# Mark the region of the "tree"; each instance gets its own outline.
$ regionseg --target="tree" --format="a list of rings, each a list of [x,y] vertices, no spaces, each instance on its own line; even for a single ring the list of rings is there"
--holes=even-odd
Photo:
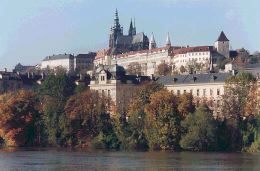
[[[257,99],[256,86],[256,81],[253,75],[249,73],[242,72],[237,75],[233,76],[226,80],[225,87],[225,91],[222,97],[221,114],[226,118],[227,128],[227,134],[229,134],[231,138],[230,141],[230,145],[229,150],[240,150],[246,146],[243,146],[248,144],[247,140],[248,134],[246,121],[249,116],[254,116],[256,113],[256,105],[255,100]]]
[[[161,90],[153,93],[150,97],[150,103],[146,105],[145,109],[146,117],[145,127],[147,138],[149,142],[149,147],[152,149],[177,150],[179,149],[179,143],[181,134],[180,133],[181,129],[180,124],[181,119],[177,109],[177,97],[165,89]]]
[[[172,67],[169,65],[165,63],[162,63],[158,65],[157,70],[157,75],[166,76],[167,75],[171,75],[172,71]]]
[[[182,65],[180,68],[180,72],[182,73],[186,72],[186,70],[184,66]]]
[[[195,151],[203,151],[214,150],[216,149],[217,141],[216,137],[217,127],[216,122],[213,117],[212,112],[206,105],[201,105],[194,114],[192,114],[188,115],[186,119],[181,123],[182,127],[186,130],[186,132],[182,137],[181,141],[180,142],[182,148],[187,149],[191,149]]]
[[[193,101],[193,97],[191,93],[185,93],[179,96],[178,106],[178,110],[183,120],[187,115],[188,117],[188,114],[193,113],[195,110],[195,105]]]
[[[33,146],[41,144],[41,114],[39,111],[39,100],[35,93],[29,91],[21,90],[14,94],[7,94],[2,96],[0,102],[0,136],[4,141],[7,146]]]
[[[148,148],[148,144],[144,130],[144,126],[146,115],[144,111],[145,105],[149,103],[150,101],[150,96],[152,93],[162,89],[162,85],[158,84],[155,82],[146,82],[139,86],[130,102],[128,106],[128,111],[126,116],[121,116],[117,120],[117,132],[122,143],[123,148],[130,149],[141,149],[143,150]]]
[[[90,145],[91,140],[95,138],[95,144],[103,144],[105,148],[119,148],[119,143],[115,134],[111,119],[108,113],[109,107],[110,99],[104,96],[102,96],[97,92],[88,90],[81,93],[82,94],[77,94],[71,97],[67,102],[65,108],[66,117],[68,118],[69,133],[69,137],[68,145],[76,146],[74,145],[82,146],[86,146]]]
[[[48,135],[49,144],[54,145],[63,145],[63,143],[67,141],[65,136],[67,131],[66,125],[67,119],[64,113],[64,107],[67,100],[73,93],[75,88],[75,84],[74,83],[69,77],[62,73],[54,75],[52,74],[47,76],[43,83],[40,87],[39,89],[39,93],[41,96],[41,100],[43,105],[44,121],[46,128],[46,132]]]
[[[136,74],[141,75],[142,71],[141,65],[137,62],[133,62],[129,64],[127,69],[127,73],[130,75],[138,75]]]

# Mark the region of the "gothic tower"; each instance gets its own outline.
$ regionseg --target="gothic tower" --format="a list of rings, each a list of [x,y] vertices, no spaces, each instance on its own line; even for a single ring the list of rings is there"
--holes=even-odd
[[[136,31],[135,22],[134,20],[134,26],[132,20],[131,18],[131,20],[129,30],[129,31],[128,35],[131,36],[132,36],[136,35]]]
[[[116,46],[116,42],[118,37],[123,35],[123,27],[120,26],[119,20],[118,13],[117,9],[116,9],[114,21],[114,26],[111,27],[110,37],[109,42],[109,47],[111,48],[115,48]]]
[[[219,36],[214,45],[214,46],[219,54],[220,54],[226,57],[227,58],[229,58],[229,41],[227,37],[226,36],[223,31],[222,31]]]

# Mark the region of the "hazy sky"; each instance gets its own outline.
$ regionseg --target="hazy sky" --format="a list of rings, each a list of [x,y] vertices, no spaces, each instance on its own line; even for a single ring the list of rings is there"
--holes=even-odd
[[[49,55],[63,53],[85,53],[107,47],[108,45],[109,28],[113,23],[115,8],[118,8],[120,21],[125,33],[128,31],[129,24],[131,17],[136,19],[137,32],[144,31],[149,37],[153,31],[157,44],[160,46],[165,43],[167,32],[170,33],[172,44],[177,45],[212,45],[217,38],[221,30],[225,32],[230,41],[231,45],[233,49],[244,47],[252,52],[260,49],[260,0],[0,0],[0,70],[6,67],[10,69],[20,62],[25,65],[34,65],[38,63],[45,57]]]

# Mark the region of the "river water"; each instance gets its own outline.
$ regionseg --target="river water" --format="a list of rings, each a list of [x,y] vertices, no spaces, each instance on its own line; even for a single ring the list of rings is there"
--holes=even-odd
[[[211,171],[238,170],[255,170],[260,171],[260,154],[232,153],[203,153],[181,152],[127,152],[81,151],[74,151],[50,149],[32,150],[0,150],[0,171],[68,171],[74,171],[97,170],[114,171],[121,170],[125,171],[136,170],[140,171],[144,170],[151,171],[182,171],[190,170],[202,171],[207,170]]]

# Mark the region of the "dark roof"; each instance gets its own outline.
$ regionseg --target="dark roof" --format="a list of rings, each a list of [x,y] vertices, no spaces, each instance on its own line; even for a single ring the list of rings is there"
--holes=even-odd
[[[123,36],[119,36],[117,39],[117,42],[116,43],[120,45],[131,45],[132,41],[132,38],[134,37],[126,35],[121,35]]]
[[[217,40],[218,41],[229,41],[227,37],[226,36],[223,31],[222,31],[219,36]]]
[[[144,42],[145,36],[143,32],[139,33],[133,36],[132,44],[133,42],[133,44],[137,43]]]
[[[118,37],[117,40],[117,44],[122,45],[129,45],[139,43],[141,43],[145,41],[145,38],[149,39],[144,35],[144,34],[142,31],[141,33],[137,33],[137,34],[132,36],[130,35],[123,35]]]
[[[94,59],[96,55],[96,53],[92,52],[91,52],[87,54],[79,54],[76,56],[74,57],[77,58],[89,58]]]
[[[225,82],[226,79],[232,75],[229,73],[206,73],[204,74],[195,74],[183,75],[167,76],[163,76],[158,78],[157,81],[159,83],[165,85],[184,84],[188,84],[201,83],[218,83]]]
[[[75,57],[73,55],[69,54],[58,54],[60,55],[47,56],[47,57],[42,60],[45,61],[52,60],[65,59],[72,59]]]

